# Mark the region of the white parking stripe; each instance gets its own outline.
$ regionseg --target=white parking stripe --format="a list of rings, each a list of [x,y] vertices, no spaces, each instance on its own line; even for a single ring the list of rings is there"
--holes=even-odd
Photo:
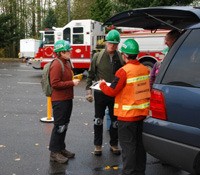
[[[27,69],[12,69],[12,71],[26,72],[32,72],[39,73],[43,70],[39,70],[31,69],[33,70],[29,69],[31,70]],[[0,70],[5,71],[10,71],[10,69],[7,69],[3,68],[5,69],[0,69]]]
[[[42,70],[27,70],[23,69],[25,70],[19,69],[15,70],[18,71],[24,72],[22,71],[27,72],[34,72],[38,73]]]
[[[4,76],[11,77],[13,75],[9,74],[0,74],[0,76]]]
[[[18,82],[16,83],[20,84],[33,85],[33,84],[37,85],[41,83],[37,83],[27,82]]]

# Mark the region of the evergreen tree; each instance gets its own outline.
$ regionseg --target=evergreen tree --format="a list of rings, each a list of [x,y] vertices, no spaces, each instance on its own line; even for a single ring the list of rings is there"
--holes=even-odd
[[[44,25],[43,23],[44,28],[52,28],[53,26],[57,26],[57,21],[54,10],[51,8],[50,8],[48,12],[47,16],[44,20]]]
[[[90,12],[90,10],[93,5],[95,1],[96,0],[89,0],[91,1],[85,0],[74,0],[73,3],[71,13],[72,11],[72,15],[73,19],[91,19]]]
[[[93,19],[101,22],[105,22],[108,18],[118,13],[126,10],[145,7],[160,6],[183,5],[189,5],[192,1],[194,5],[199,4],[200,0],[0,0],[0,10],[1,8],[0,17],[0,49],[5,48],[7,49],[6,56],[14,57],[14,54],[16,57],[19,50],[19,40],[25,38],[38,38],[39,31],[45,27],[51,28],[53,26],[58,27],[62,27],[66,25],[69,21],[68,14],[70,14],[68,11],[67,3],[71,1],[71,12],[70,19]],[[46,25],[41,27],[41,24]]]
[[[128,5],[128,3],[131,7],[132,8],[150,7],[151,5],[151,7],[156,6],[164,6],[179,5],[179,6],[184,5],[188,5],[192,2],[194,1],[192,0],[133,0],[135,1],[131,0],[118,0],[118,2],[124,4]]]
[[[56,5],[55,6],[55,15],[57,20],[57,24],[56,27],[61,27],[65,26],[68,22],[68,14],[67,9],[68,11],[67,4],[67,0],[55,0]]]
[[[14,56],[11,54],[13,54],[10,49],[12,49],[13,52],[15,52],[15,50],[13,50],[14,44],[15,41],[19,40],[19,33],[17,31],[17,25],[12,23],[14,16],[11,14],[1,14],[0,17],[0,48],[4,50],[4,56],[7,57]]]
[[[110,1],[111,0],[96,0],[92,7],[91,8],[91,18],[98,21],[103,22],[110,17],[111,17],[112,13],[111,14],[112,10],[112,5]]]

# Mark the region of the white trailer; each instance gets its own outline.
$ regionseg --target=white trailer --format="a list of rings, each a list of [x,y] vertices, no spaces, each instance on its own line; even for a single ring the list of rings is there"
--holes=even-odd
[[[20,42],[20,53],[19,57],[22,58],[28,59],[30,58],[34,58],[36,53],[37,53],[41,43],[41,40],[31,39],[21,39]]]

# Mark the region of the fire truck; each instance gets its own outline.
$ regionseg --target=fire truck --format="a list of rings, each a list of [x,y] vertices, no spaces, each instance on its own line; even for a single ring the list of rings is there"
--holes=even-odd
[[[139,29],[133,29],[135,30],[128,28],[120,28],[121,32],[121,40],[118,46],[118,48],[121,48],[121,46],[125,40],[129,38],[133,38],[138,42],[139,46],[139,51],[138,57],[137,59],[142,63],[147,66],[151,69],[155,63],[156,61],[161,62],[163,59],[165,55],[164,56],[163,50],[167,47],[165,44],[164,39],[166,35],[169,31],[167,30],[160,30],[154,31]]]
[[[100,22],[88,19],[89,20],[73,20],[66,25],[62,28],[58,28],[54,27],[51,29],[47,29],[43,31],[40,31],[42,40],[42,44],[37,53],[34,59],[30,60],[30,64],[32,64],[32,67],[36,69],[43,69],[44,65],[48,62],[54,59],[56,56],[53,50],[54,43],[59,40],[62,39],[69,41],[71,44],[72,49],[71,54],[71,60],[75,70],[80,70],[77,72],[83,72],[83,70],[87,70],[89,68],[92,57],[94,53],[104,48],[105,46],[105,29]],[[164,43],[164,37],[168,31],[161,30],[154,32],[146,30],[139,29],[135,29],[117,28],[121,34],[121,41],[118,48],[120,48],[122,44],[126,39],[130,38],[134,38],[139,44],[140,48],[140,52],[138,56],[138,60],[148,67],[152,68],[154,63],[157,61],[161,61],[164,57],[164,54],[162,54],[162,50],[166,47]]]
[[[30,61],[30,64],[32,64],[32,67],[36,69],[43,69],[44,65],[55,58],[56,56],[54,52],[53,53],[54,47],[54,43],[59,40],[62,39],[66,40],[70,42],[72,48],[71,55],[71,60],[73,65],[75,69],[88,69],[90,65],[91,59],[93,54],[104,47],[104,43],[105,33],[104,29],[101,23],[93,20],[87,19],[89,20],[73,20],[67,24],[67,25],[62,28],[58,28],[54,27],[51,29],[47,29],[43,31],[40,31],[42,42],[43,43],[39,49],[37,55],[36,53],[35,58]]]

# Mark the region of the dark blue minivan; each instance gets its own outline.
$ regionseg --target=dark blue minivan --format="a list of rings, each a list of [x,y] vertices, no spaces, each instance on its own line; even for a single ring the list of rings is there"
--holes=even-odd
[[[169,51],[161,65],[158,77],[157,77],[151,93],[150,110],[151,108],[150,115],[144,122],[143,139],[146,151],[150,154],[164,162],[194,174],[200,174],[200,9],[192,7],[157,7],[153,8],[147,8],[131,10],[123,12],[109,19],[105,24],[109,24],[111,23],[116,26],[133,27],[138,27],[151,30],[156,32],[157,29],[178,29],[182,34]]]

